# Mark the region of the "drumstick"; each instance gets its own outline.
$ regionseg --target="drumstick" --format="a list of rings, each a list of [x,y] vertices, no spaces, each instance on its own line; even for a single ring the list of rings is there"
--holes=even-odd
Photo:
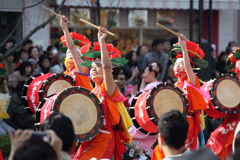
[[[92,23],[80,18],[79,20],[84,23],[94,28],[99,29],[99,27],[94,24],[92,24]],[[113,33],[109,31],[106,31],[106,33],[112,36],[116,37],[117,36]]]
[[[57,16],[62,17],[60,16],[62,15],[58,14],[52,10],[43,5],[42,7],[51,13]]]
[[[169,32],[178,37],[179,37],[179,33],[178,33],[174,31],[159,23],[156,23],[156,25],[165,30]],[[184,40],[188,41],[190,40],[186,39]]]
[[[45,9],[49,12],[57,16],[61,17],[61,14],[59,14],[50,9],[43,5],[42,7]],[[71,20],[70,22],[69,20],[68,23],[72,24]]]

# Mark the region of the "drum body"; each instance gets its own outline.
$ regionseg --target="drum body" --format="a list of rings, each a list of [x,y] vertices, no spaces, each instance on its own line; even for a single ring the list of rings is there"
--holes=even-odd
[[[23,91],[23,98],[25,102],[25,106],[29,109],[31,110],[31,112],[35,114],[36,110],[36,109],[41,101],[45,98],[50,96],[56,93],[56,92],[60,92],[66,88],[74,86],[75,84],[74,80],[69,76],[64,74],[55,74],[50,73],[46,74],[40,75],[33,77],[32,77],[25,83]]]
[[[237,77],[236,77],[232,75],[222,75],[213,81],[213,84],[211,90],[210,89],[211,97],[212,101],[216,109],[226,114],[231,113],[236,113],[240,111],[240,83]]]
[[[92,139],[99,131],[103,124],[104,115],[103,114],[103,110],[101,104],[98,99],[93,93],[88,90],[84,88],[78,87],[72,87],[66,89],[59,94],[54,95],[42,101],[39,106],[36,112],[36,117],[37,125],[42,124],[45,119],[53,112],[60,112],[70,118],[73,124],[76,137],[78,141],[86,141]]]
[[[179,89],[172,85],[168,84],[164,83],[166,84],[160,84],[155,87],[150,91],[144,92],[139,93],[133,100],[131,104],[130,110],[130,114],[133,121],[135,127],[140,131],[148,135],[153,135],[157,134],[157,125],[160,117],[165,113],[174,109],[179,111],[183,113],[187,113],[188,105],[187,100],[183,94],[183,92]]]

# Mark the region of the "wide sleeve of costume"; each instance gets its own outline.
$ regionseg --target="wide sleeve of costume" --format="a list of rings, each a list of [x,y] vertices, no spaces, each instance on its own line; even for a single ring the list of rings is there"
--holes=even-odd
[[[154,151],[153,151],[151,160],[160,160],[164,159],[165,156],[163,151],[158,144],[154,149]]]
[[[200,90],[200,82],[198,77],[196,75],[196,85],[191,84],[190,80],[188,79],[187,78],[186,85],[185,83],[187,93],[187,97],[189,104],[189,110],[192,111],[206,109],[207,105],[207,102],[205,101],[203,96]]]
[[[133,125],[132,121],[123,103],[126,99],[119,91],[117,87],[114,93],[111,97],[109,96],[108,95],[105,87],[103,83],[101,86],[101,90],[103,95],[105,98],[107,105],[109,112],[110,110],[110,115],[109,115],[112,120],[112,124],[117,124],[120,122],[123,132],[122,132],[125,138],[122,139],[125,143],[129,143],[131,139],[131,137],[129,133],[128,132],[128,128]]]
[[[78,72],[74,70],[73,70],[69,72],[65,71],[64,73],[68,75],[74,79],[76,83],[77,86],[83,87],[91,91],[93,88],[90,82],[88,67],[87,69],[86,67],[83,73]]]

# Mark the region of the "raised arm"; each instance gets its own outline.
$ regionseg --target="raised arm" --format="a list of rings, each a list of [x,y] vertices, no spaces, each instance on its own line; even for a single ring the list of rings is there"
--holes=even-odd
[[[196,77],[195,73],[194,73],[191,65],[190,60],[187,49],[186,44],[186,39],[184,35],[180,34],[179,37],[179,42],[181,45],[182,52],[183,56],[184,63],[184,67],[186,71],[187,76],[191,83],[191,84],[196,85]]]
[[[104,28],[100,27],[99,26],[98,36],[98,40],[100,45],[101,51],[101,60],[103,72],[103,81],[105,85],[106,89],[107,92],[109,96],[112,96],[114,93],[116,89],[116,85],[114,81],[114,79],[112,73],[112,65],[110,60],[109,57],[106,46],[105,41],[105,39],[107,35]]]
[[[74,61],[75,66],[76,70],[76,71],[80,72],[84,72],[85,67],[84,66],[80,66],[80,65],[82,62],[82,60],[79,52],[80,52],[80,50],[78,51],[76,50],[73,40],[72,41],[71,36],[69,32],[67,24],[68,24],[68,19],[64,16],[62,14],[60,22],[61,23],[61,27],[64,34],[67,46]]]

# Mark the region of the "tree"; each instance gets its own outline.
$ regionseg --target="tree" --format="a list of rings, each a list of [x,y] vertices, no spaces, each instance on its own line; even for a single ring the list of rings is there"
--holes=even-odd
[[[14,54],[15,51],[21,47],[24,42],[28,39],[36,32],[40,29],[43,28],[54,19],[56,15],[54,15],[50,17],[45,21],[41,24],[35,27],[35,28],[31,30],[29,34],[20,41],[12,48],[3,55],[2,56],[1,58],[0,56],[0,61],[1,61],[10,55]],[[36,4],[30,6],[24,7],[22,13],[21,17],[22,17],[24,10],[28,8],[31,8],[42,3],[45,0],[41,0],[41,1],[36,3]],[[61,4],[59,6],[56,10],[56,12],[60,12],[59,11],[62,7],[66,1],[67,0],[62,0]],[[3,44],[9,39],[11,35],[10,36],[8,35],[5,40],[4,40],[2,44]],[[10,34],[11,34],[15,31],[11,31]],[[20,17],[20,19],[19,22],[21,19]]]

